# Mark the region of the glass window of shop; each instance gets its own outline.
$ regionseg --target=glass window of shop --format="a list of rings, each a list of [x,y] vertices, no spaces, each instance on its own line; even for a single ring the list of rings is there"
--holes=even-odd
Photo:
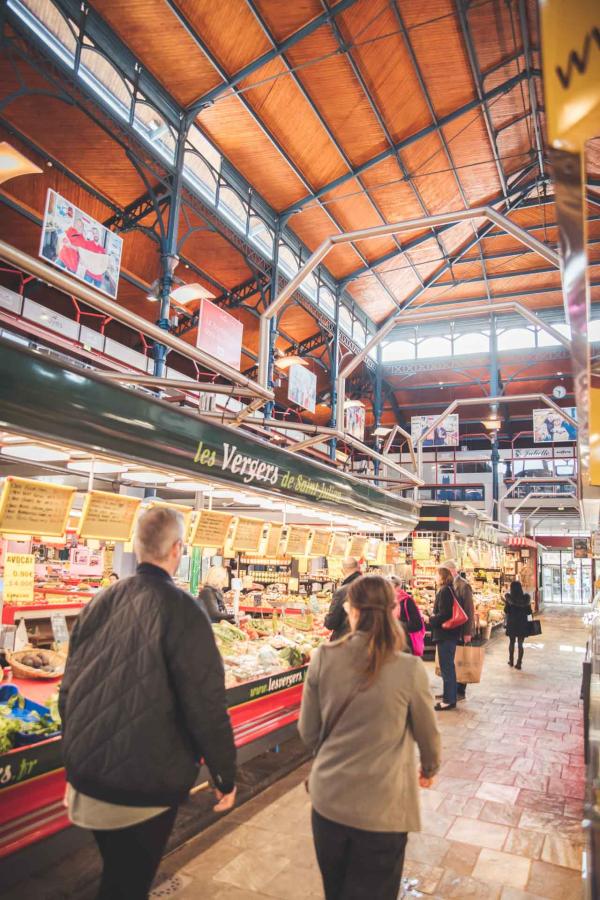
[[[558,550],[556,551],[547,551],[542,554],[542,595],[544,604],[565,605],[586,605],[592,602],[592,561],[588,559],[575,559],[571,550]]]

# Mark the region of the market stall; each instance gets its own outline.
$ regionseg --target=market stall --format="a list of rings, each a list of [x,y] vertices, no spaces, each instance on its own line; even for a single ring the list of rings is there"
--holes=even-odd
[[[415,504],[268,444],[103,380],[98,376],[4,344],[0,348],[0,558],[4,586],[1,642],[11,695],[0,699],[0,722],[4,739],[0,752],[0,797],[11,802],[0,803],[0,856],[7,855],[65,827],[59,724],[53,712],[72,621],[116,569],[122,578],[135,568],[131,542],[136,517],[149,503],[176,505],[186,516],[186,551],[175,580],[195,594],[211,563],[224,564],[230,577],[225,596],[237,623],[214,624],[215,637],[224,659],[229,707],[241,760],[265,751],[291,734],[298,716],[304,678],[312,649],[328,636],[321,623],[344,556],[360,551],[375,564],[388,558],[392,535],[403,536],[415,527],[418,517]]]
[[[446,561],[453,561],[459,572],[463,572],[473,589],[478,637],[482,640],[488,640],[495,629],[501,625],[504,617],[501,585],[507,558],[504,535],[492,526],[448,504],[423,504],[417,529],[400,544],[400,551],[405,561],[404,571],[406,581],[411,583],[414,597],[420,607],[426,622],[433,610],[437,588],[437,573],[439,565]],[[426,655],[434,654],[429,628],[426,633]]]

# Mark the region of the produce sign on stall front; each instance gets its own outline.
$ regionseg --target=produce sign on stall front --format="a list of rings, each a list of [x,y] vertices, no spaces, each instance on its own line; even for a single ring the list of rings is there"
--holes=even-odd
[[[265,548],[264,555],[267,559],[277,559],[280,555],[280,548],[283,526],[271,523],[268,537]]]
[[[34,597],[35,563],[35,557],[31,554],[20,554],[8,553],[5,558],[4,565],[4,575],[3,598],[5,603],[33,603]]]
[[[321,557],[327,557],[329,554],[329,550],[332,539],[332,534],[327,531],[316,529],[313,533],[310,551],[310,556]]]
[[[348,535],[344,533],[334,533],[332,539],[329,555],[334,558],[343,558],[347,555]]]
[[[350,540],[348,556],[358,559],[362,558],[365,552],[367,540],[364,535],[353,535]]]
[[[129,542],[132,537],[136,514],[141,502],[140,498],[100,491],[92,491],[86,494],[79,526],[78,533],[81,538],[88,539],[119,541]]]
[[[232,519],[232,514],[208,510],[201,510],[197,517],[192,533],[190,542],[192,546],[196,546],[219,549],[224,546]]]
[[[67,522],[76,488],[10,476],[6,478],[0,499],[0,533],[36,536],[41,534],[61,538],[65,533]]]
[[[286,543],[286,555],[294,557],[302,557],[307,555],[308,549],[308,544],[310,536],[310,530],[306,527],[292,525],[288,527]]]
[[[264,520],[241,516],[237,518],[232,541],[232,549],[235,551],[241,551],[258,552],[260,546],[265,524]]]
[[[150,508],[157,507],[161,507],[175,510],[181,513],[184,518],[184,535],[189,535],[192,519],[193,510],[191,507],[180,504],[175,504],[157,500],[151,502],[149,505]]]

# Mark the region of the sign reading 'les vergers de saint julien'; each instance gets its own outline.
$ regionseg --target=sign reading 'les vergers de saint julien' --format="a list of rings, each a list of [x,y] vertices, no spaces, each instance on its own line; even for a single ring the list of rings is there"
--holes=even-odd
[[[222,442],[222,455],[210,447],[205,447],[203,442],[199,442],[194,461],[199,466],[212,470],[219,467],[222,472],[226,472],[245,485],[253,485],[277,487],[312,499],[338,501],[345,499],[342,491],[334,486],[299,474],[293,475],[288,471],[275,464],[269,464],[258,458],[238,451],[237,445]]]

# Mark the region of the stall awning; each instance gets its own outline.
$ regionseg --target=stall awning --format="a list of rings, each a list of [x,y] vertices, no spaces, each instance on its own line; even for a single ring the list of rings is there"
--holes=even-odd
[[[218,424],[138,392],[108,382],[96,373],[59,362],[38,352],[18,348],[6,341],[0,341],[0,426],[21,431],[37,438],[68,443],[94,453],[104,453],[140,463],[156,465],[174,472],[248,489],[302,503],[307,503],[336,514],[364,518],[399,531],[413,531],[418,521],[418,505],[321,464],[297,456],[237,429]]]

